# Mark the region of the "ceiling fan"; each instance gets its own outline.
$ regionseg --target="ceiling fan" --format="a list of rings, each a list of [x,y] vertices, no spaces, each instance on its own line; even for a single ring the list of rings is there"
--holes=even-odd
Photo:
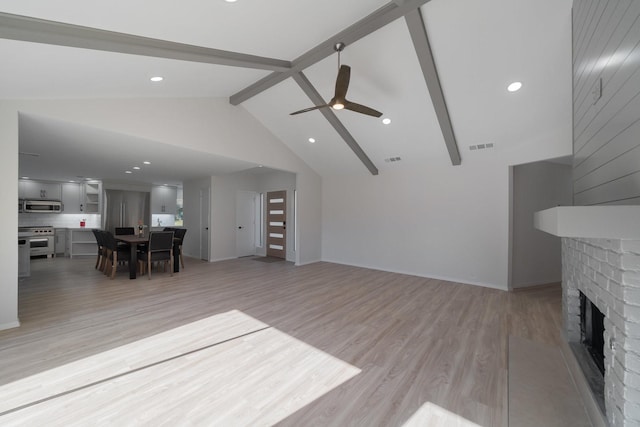
[[[347,65],[340,65],[340,54],[346,45],[340,41],[333,47],[338,53],[338,60],[339,70],[336,82],[334,96],[328,104],[311,107],[290,113],[290,115],[295,115],[323,108],[331,107],[335,110],[345,109],[371,116],[378,117],[382,116],[382,113],[376,110],[366,106],[352,102],[346,99],[346,94],[348,89],[350,78],[351,67]]]

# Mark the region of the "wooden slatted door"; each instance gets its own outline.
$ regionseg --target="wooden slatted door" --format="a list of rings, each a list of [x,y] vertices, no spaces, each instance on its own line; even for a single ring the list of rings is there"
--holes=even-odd
[[[266,255],[286,259],[286,190],[267,192],[267,213],[266,217],[267,223],[267,238],[266,240],[267,248]]]

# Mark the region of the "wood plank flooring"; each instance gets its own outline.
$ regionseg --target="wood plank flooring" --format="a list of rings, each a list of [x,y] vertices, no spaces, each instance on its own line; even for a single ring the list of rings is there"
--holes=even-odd
[[[186,258],[186,268],[173,277],[159,271],[151,279],[129,280],[125,265],[112,281],[93,269],[94,259],[76,259],[32,260],[32,277],[19,282],[19,312],[22,327],[0,333],[0,425],[38,425],[42,419],[49,425],[313,425],[403,426],[426,425],[506,426],[508,422],[508,336],[512,335],[550,345],[560,342],[560,286],[511,293],[442,281],[326,263],[296,267],[289,263],[264,263],[245,258],[212,264]]]

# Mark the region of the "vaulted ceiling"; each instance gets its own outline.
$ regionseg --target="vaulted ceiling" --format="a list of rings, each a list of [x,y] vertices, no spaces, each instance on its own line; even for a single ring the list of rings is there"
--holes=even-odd
[[[558,65],[568,63],[566,43],[570,40],[570,0],[457,0],[405,1],[279,0],[268,1],[242,0],[230,4],[222,0],[155,1],[151,4],[121,0],[90,4],[81,0],[67,0],[63,6],[44,0],[0,1],[0,56],[3,60],[0,98],[224,97],[246,109],[320,174],[382,173],[389,168],[433,162],[458,163],[452,147],[458,149],[463,163],[481,154],[467,147],[491,142],[498,150],[561,125],[567,117],[565,104],[557,101],[570,92],[570,77],[558,73]],[[377,109],[393,121],[388,126],[375,118],[348,111],[327,111],[336,116],[332,124],[319,110],[291,117],[290,112],[314,105],[308,94],[315,91],[327,102],[333,94],[337,69],[337,56],[329,49],[336,41],[347,41],[341,60],[352,67],[348,98]],[[444,103],[439,105],[437,87],[425,82],[425,65],[430,59],[424,43],[429,38]],[[152,43],[139,47],[140,39],[91,30],[92,28],[182,44]],[[506,86],[513,81],[523,81],[523,88],[515,94],[507,93]],[[446,105],[452,131],[450,137],[442,120],[442,105]],[[378,16],[388,17],[400,10],[399,16],[377,29]],[[54,126],[61,135],[73,139],[73,127]],[[253,92],[256,82],[274,79],[278,83]],[[156,74],[164,77],[164,82],[153,84],[148,79]],[[361,154],[351,149],[344,139],[361,147]],[[47,123],[30,118],[35,124],[46,129]],[[384,162],[391,157],[401,157],[403,162]],[[223,171],[251,166],[238,164]],[[49,25],[40,19],[69,25]],[[37,145],[37,139],[26,143]]]

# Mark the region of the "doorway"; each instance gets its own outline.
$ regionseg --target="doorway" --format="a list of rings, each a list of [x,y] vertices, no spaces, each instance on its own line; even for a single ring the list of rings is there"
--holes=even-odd
[[[266,219],[267,225],[266,252],[267,256],[286,259],[286,197],[287,195],[286,190],[267,192],[267,214]]]
[[[509,288],[513,289],[559,282],[562,276],[561,249],[560,238],[543,232],[534,228],[534,212],[558,206],[572,206],[572,166],[566,163],[571,159],[552,161],[544,161],[512,166],[510,179],[509,234]]]
[[[255,239],[255,227],[256,223],[255,219],[256,207],[255,209],[257,193],[250,191],[237,191],[236,196],[236,253],[237,257],[242,257],[255,255],[256,244]]]

